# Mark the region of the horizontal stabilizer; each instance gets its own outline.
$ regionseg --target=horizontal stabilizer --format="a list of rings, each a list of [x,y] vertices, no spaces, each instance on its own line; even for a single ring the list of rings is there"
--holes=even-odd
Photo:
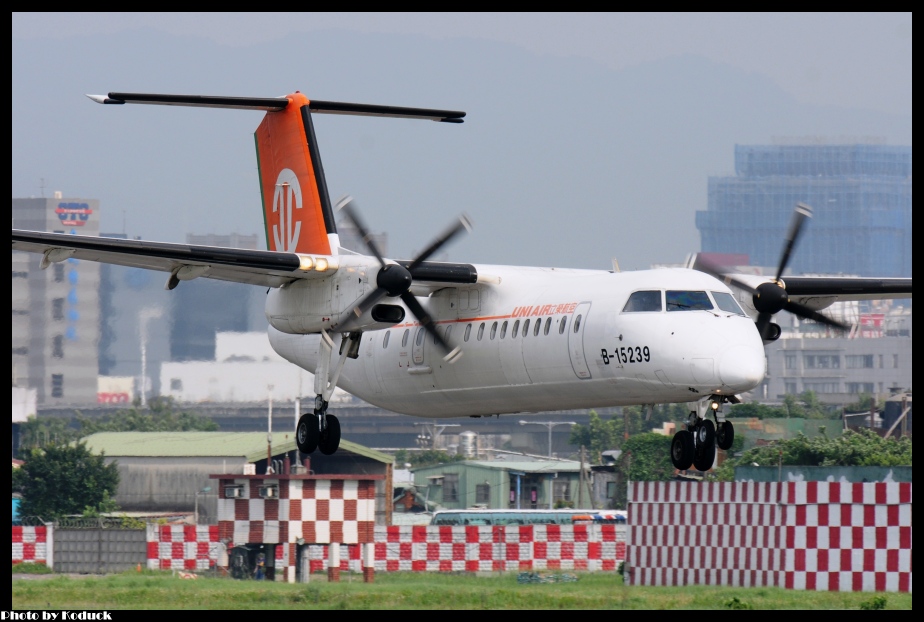
[[[107,95],[86,95],[96,103],[117,105],[129,103],[140,104],[260,110],[265,111],[280,111],[285,109],[290,101],[287,97],[266,98],[230,97],[193,95],[130,93],[111,92]],[[315,113],[424,119],[452,123],[462,123],[465,112],[459,111],[326,101],[309,100],[308,108]]]

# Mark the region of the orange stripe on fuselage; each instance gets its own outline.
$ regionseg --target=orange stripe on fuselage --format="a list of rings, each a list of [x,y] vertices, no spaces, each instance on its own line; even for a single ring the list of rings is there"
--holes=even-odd
[[[310,102],[303,94],[297,92],[287,96],[290,103],[283,111],[267,113],[255,133],[268,248],[275,251],[330,255],[331,251],[324,220],[317,182],[311,163],[306,131],[301,116],[301,108]]]

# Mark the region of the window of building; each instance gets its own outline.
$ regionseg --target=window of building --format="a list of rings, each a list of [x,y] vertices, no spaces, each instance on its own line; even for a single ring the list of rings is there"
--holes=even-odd
[[[56,321],[60,321],[64,320],[65,298],[54,298],[52,301],[52,319]]]
[[[854,394],[872,394],[875,390],[874,383],[852,382],[847,382],[846,385],[847,393]]]
[[[459,499],[459,475],[450,473],[451,474],[443,474],[443,502],[457,502]]]
[[[660,312],[662,309],[662,301],[661,292],[656,290],[650,291],[640,291],[632,293],[623,309],[623,312]]]
[[[54,263],[53,266],[53,277],[55,282],[59,283],[64,281],[65,276],[64,263]]]
[[[52,340],[52,355],[56,358],[63,358],[64,356],[63,346],[64,342],[64,335],[55,335]]]
[[[64,377],[63,374],[52,374],[51,379],[51,396],[54,398],[62,398],[63,396]]]
[[[28,277],[28,272],[26,271],[19,271],[13,270],[12,273],[12,278],[22,278],[24,279]]]
[[[803,384],[804,391],[811,391],[818,394],[823,394],[840,393],[840,385],[839,381],[833,380],[827,380],[825,381],[804,381]]]
[[[840,369],[840,356],[825,354],[821,355],[805,354],[803,364],[804,362],[805,369]]]
[[[899,366],[899,355],[897,354],[893,354],[893,366],[892,364],[893,369],[897,369]]]
[[[553,503],[563,502],[564,503],[571,501],[570,488],[570,482],[566,480],[553,480]]]
[[[491,486],[487,483],[482,484],[476,484],[476,498],[475,502],[479,504],[489,504],[491,500],[490,495]]]
[[[170,383],[170,391],[183,391],[183,382],[181,378],[171,378]]]
[[[799,394],[797,382],[785,382],[784,387],[785,393],[791,395],[795,395]]]
[[[873,368],[873,355],[869,354],[867,355],[845,355],[845,360],[846,368],[851,369]]]
[[[884,355],[880,354],[878,357],[878,368],[882,369],[883,367],[884,369]]]
[[[794,354],[785,354],[785,369],[789,370],[793,370],[797,369],[797,356]]]
[[[610,499],[616,498],[617,488],[617,482],[613,481],[607,481],[606,484],[606,497]]]

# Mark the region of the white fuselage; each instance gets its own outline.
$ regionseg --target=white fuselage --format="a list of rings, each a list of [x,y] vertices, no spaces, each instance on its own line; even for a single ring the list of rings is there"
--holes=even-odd
[[[409,312],[401,325],[363,333],[357,359],[347,359],[337,386],[372,404],[403,414],[432,418],[551,411],[637,404],[692,402],[712,394],[731,395],[749,391],[762,381],[766,367],[763,345],[751,317],[719,310],[624,312],[628,297],[637,290],[730,292],[724,284],[701,272],[678,268],[625,272],[477,265],[478,274],[493,277],[494,283],[444,288],[421,300],[447,340],[462,347],[464,356],[450,364],[442,360],[443,353]],[[272,346],[284,358],[313,373],[317,367],[320,336],[286,334],[271,327],[269,333]],[[335,342],[333,368],[338,358],[339,335],[332,335]],[[389,304],[401,304],[400,299],[385,299]]]

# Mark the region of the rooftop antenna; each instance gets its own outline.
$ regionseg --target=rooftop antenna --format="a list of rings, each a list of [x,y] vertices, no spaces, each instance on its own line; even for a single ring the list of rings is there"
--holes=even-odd
[[[41,197],[45,199],[44,189],[45,191],[45,182],[44,178],[40,178],[40,189]]]

